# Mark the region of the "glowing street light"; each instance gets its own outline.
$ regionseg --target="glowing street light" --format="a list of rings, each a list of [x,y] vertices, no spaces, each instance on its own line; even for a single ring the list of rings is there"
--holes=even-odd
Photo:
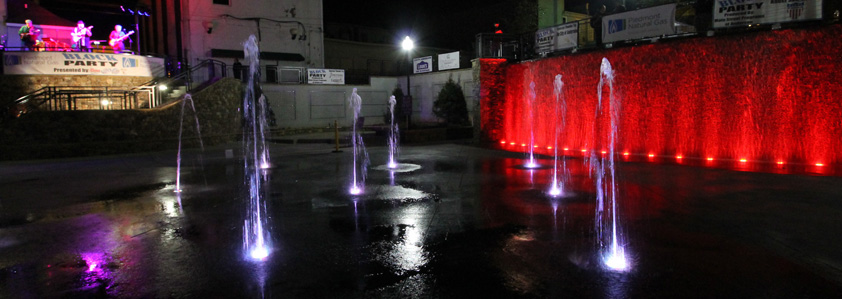
[[[411,51],[414,47],[414,43],[409,36],[406,36],[404,40],[402,41],[401,45],[404,51]]]

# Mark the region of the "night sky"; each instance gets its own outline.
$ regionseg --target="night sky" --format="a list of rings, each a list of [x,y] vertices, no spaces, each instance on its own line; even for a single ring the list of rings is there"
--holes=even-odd
[[[507,22],[517,17],[517,13],[513,8],[515,2],[524,0],[414,0],[403,1],[385,0],[350,1],[345,0],[323,0],[325,23],[340,23],[364,25],[386,29],[394,32],[397,39],[406,35],[414,36],[418,45],[451,49],[463,49],[470,48],[476,33],[493,32],[495,23],[500,23],[505,33],[516,33],[506,29]],[[58,15],[72,21],[82,19],[89,25],[94,25],[94,39],[105,39],[115,24],[121,24],[129,29],[134,26],[134,17],[121,11],[118,6],[133,7],[146,1],[130,0],[41,0],[41,5]],[[566,0],[568,8],[585,4],[589,0]]]

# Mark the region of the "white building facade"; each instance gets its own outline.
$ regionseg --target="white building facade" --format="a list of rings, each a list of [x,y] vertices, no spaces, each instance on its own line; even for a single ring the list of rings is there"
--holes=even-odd
[[[258,37],[262,65],[275,65],[280,67],[324,68],[323,6],[321,0],[296,0],[288,1],[266,0],[182,0],[182,35],[185,59],[192,63],[207,59],[217,59],[230,64],[243,55],[243,43],[251,35]]]

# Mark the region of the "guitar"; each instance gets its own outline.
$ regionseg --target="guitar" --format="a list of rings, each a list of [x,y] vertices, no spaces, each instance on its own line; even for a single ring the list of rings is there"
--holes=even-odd
[[[126,34],[116,39],[110,39],[109,41],[109,45],[113,47],[115,45],[122,42],[124,40],[134,33],[136,32],[133,30],[131,31],[130,31]]]
[[[79,42],[80,40],[86,36],[87,36],[87,33],[95,26],[90,26],[78,32],[71,32],[72,38],[74,44]]]
[[[29,31],[28,33],[21,33],[20,36],[21,40],[28,40],[26,39],[36,40],[38,36],[39,36],[41,31],[32,27]]]

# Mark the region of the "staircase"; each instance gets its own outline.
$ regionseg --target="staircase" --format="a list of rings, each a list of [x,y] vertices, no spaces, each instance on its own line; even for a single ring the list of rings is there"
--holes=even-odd
[[[42,88],[19,98],[4,107],[0,107],[0,111],[4,112],[2,118],[17,117],[34,109],[51,111],[68,110],[117,110],[153,108],[173,102],[179,99],[187,93],[196,91],[207,86],[207,83],[227,75],[225,63],[216,60],[208,59],[192,67],[187,68],[180,73],[169,78],[157,78],[133,87],[91,86],[51,86]]]

